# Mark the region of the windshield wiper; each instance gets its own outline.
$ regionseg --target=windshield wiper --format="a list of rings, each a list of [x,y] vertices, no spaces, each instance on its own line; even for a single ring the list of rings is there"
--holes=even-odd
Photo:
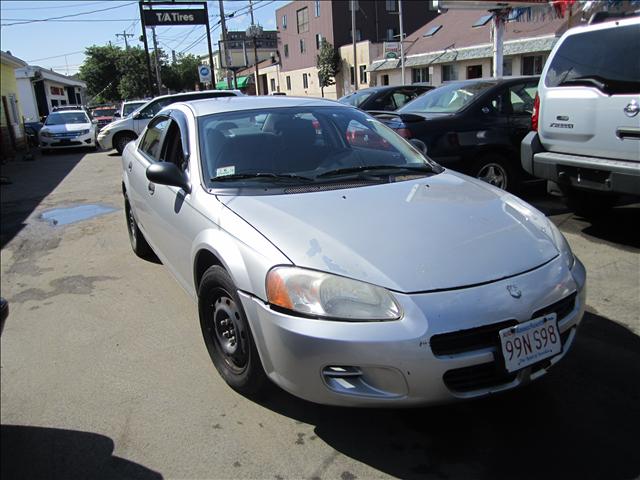
[[[433,168],[426,164],[421,166],[401,165],[376,165],[349,167],[332,170],[322,173],[315,178],[319,178],[354,173],[368,172],[374,170],[404,170],[431,173],[435,173]]]
[[[255,172],[253,173],[243,173],[226,175],[222,175],[216,176],[210,179],[210,181],[225,181],[232,180],[253,179],[257,178],[276,179],[298,180],[309,181],[313,181],[313,179],[309,177],[306,177],[293,174],[279,174],[268,172]]]
[[[598,77],[582,76],[584,77],[576,77],[560,82],[558,86],[571,85],[589,85],[594,86],[600,90],[604,90],[607,84],[599,79]]]
[[[558,86],[571,85],[582,85],[593,86],[603,92],[612,94],[615,93],[621,94],[637,92],[640,85],[640,82],[605,78],[597,75],[591,76],[583,76],[571,78],[560,82]]]

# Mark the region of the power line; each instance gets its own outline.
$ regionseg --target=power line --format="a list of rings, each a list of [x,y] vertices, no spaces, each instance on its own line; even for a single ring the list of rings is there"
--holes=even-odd
[[[92,5],[101,4],[105,3],[102,1],[97,1],[79,4],[74,1],[70,1],[68,5],[58,5],[47,7],[44,6],[40,7],[27,7],[11,8],[7,8],[3,7],[2,10],[7,11],[13,11],[34,10],[40,10],[57,9],[71,7],[71,6],[76,7]],[[5,2],[11,0],[4,0]],[[50,4],[50,2],[46,2]]]
[[[34,23],[44,22],[85,15],[107,11],[121,8],[138,3],[134,1],[121,5],[80,13],[70,14],[56,17],[52,17],[44,19],[25,19],[25,20],[7,24],[2,24],[2,26],[10,26]],[[126,20],[130,21],[131,19]]]
[[[62,23],[66,22],[70,23],[97,22],[126,22],[133,21],[137,22],[139,20],[137,19],[126,18],[128,19],[60,19],[48,20],[45,22],[58,23]],[[23,23],[36,23],[26,19],[22,19],[6,18],[3,20],[10,21],[23,21]],[[2,26],[9,26],[18,24],[17,22],[13,24],[2,24]]]

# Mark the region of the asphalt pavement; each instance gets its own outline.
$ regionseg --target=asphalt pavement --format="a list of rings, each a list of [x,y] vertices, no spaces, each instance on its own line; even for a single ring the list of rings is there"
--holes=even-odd
[[[130,250],[125,224],[120,183],[120,157],[111,152],[64,152],[1,166],[12,183],[1,187],[1,294],[10,301],[10,313],[1,340],[1,478],[232,479],[362,479],[395,477],[417,479],[574,478],[621,480],[640,476],[639,436],[640,424],[640,204],[615,208],[608,217],[594,223],[567,212],[562,203],[535,188],[523,195],[557,223],[588,271],[588,309],[571,354],[543,379],[520,390],[479,401],[439,407],[401,410],[350,409],[321,406],[302,401],[274,387],[265,398],[248,399],[228,388],[212,366],[201,338],[196,306],[160,263],[140,260]],[[65,207],[83,207],[74,214],[98,214],[69,225],[41,218],[42,213]]]

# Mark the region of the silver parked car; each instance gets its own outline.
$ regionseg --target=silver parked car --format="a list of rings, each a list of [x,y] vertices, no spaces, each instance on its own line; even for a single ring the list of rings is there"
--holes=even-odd
[[[202,333],[213,363],[227,383],[244,394],[258,391],[268,378],[290,393],[318,403],[358,406],[419,405],[480,397],[525,384],[539,377],[564,356],[574,340],[585,306],[585,270],[559,231],[542,213],[510,194],[475,179],[440,167],[374,118],[357,109],[330,101],[287,97],[236,97],[193,101],[171,105],[155,117],[137,141],[127,145],[123,157],[123,188],[128,229],[133,250],[142,257],[153,250],[198,304]]]

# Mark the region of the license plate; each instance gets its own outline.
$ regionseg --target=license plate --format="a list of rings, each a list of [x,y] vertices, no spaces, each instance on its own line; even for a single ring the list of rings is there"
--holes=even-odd
[[[501,343],[506,369],[510,372],[516,371],[562,352],[562,346],[555,312],[499,331]]]

